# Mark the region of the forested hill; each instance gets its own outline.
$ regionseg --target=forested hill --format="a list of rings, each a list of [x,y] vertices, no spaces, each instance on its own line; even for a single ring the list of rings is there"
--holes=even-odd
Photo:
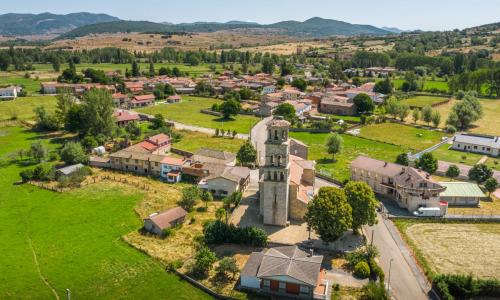
[[[335,35],[344,35],[348,36],[357,35],[382,35],[391,34],[392,32],[369,25],[364,25],[352,24],[345,22],[315,17],[303,22],[295,21],[287,21],[266,25],[237,21],[233,21],[225,23],[205,22],[175,24],[157,23],[142,21],[119,21],[96,24],[84,26],[71,31],[61,36],[60,38],[74,38],[97,33],[136,32],[212,32],[221,30],[225,30],[250,28],[269,29],[274,31],[279,30],[280,33],[294,36],[313,37],[325,37]]]
[[[20,14],[12,13],[0,15],[0,35],[14,35],[19,36],[30,35],[53,34],[58,34],[66,32],[82,26],[98,23],[116,21],[120,19],[109,15],[88,13],[82,12],[84,13],[73,13],[65,15],[59,15],[50,13],[32,14]]]

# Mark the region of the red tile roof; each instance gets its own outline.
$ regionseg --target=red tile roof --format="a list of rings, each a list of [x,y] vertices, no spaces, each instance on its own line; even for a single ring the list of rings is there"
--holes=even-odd
[[[150,94],[146,95],[140,95],[134,96],[134,100],[137,102],[142,102],[153,101],[155,100],[155,96],[153,94]]]

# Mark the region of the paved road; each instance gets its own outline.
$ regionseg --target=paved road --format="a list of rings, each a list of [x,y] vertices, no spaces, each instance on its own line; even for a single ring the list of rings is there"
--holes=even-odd
[[[378,224],[370,227],[365,227],[364,229],[370,242],[372,231],[374,231],[373,243],[378,249],[380,253],[379,261],[386,275],[386,284],[388,280],[390,263],[392,258],[391,277],[390,275],[391,296],[399,300],[413,299],[411,300],[428,299],[427,293],[430,289],[424,274],[422,274],[411,255],[409,250],[406,245],[399,236],[396,229],[390,220],[385,220],[379,213],[378,218]]]

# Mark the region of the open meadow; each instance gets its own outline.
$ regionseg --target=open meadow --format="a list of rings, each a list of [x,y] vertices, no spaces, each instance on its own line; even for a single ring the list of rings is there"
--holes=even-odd
[[[350,177],[349,167],[351,162],[359,155],[363,155],[378,159],[390,161],[394,161],[399,154],[409,150],[403,147],[366,139],[345,134],[341,135],[344,141],[342,152],[336,155],[334,161],[331,155],[327,153],[327,149],[325,144],[329,134],[323,133],[291,132],[290,136],[305,143],[309,146],[309,159],[316,160],[316,171],[323,172],[331,176],[340,181],[344,181]]]
[[[235,153],[236,153],[245,142],[244,140],[240,139],[235,139],[228,137],[217,137],[208,135],[203,133],[192,131],[180,130],[182,131],[178,131],[182,136],[181,141],[173,144],[173,147],[182,150],[191,152],[195,152],[201,148],[207,148]]]
[[[47,112],[53,112],[55,109],[57,101],[55,96],[34,96],[32,97],[19,97],[13,100],[0,101],[0,121],[12,119],[27,120],[33,120],[35,117],[34,109],[39,106],[43,106]]]
[[[208,98],[189,96],[183,96],[181,103],[169,104],[158,104],[154,106],[145,108],[137,109],[137,111],[153,115],[160,113],[166,118],[170,120],[185,124],[215,129],[217,128],[231,131],[235,130],[239,133],[249,133],[250,130],[260,119],[254,116],[248,115],[239,115],[228,120],[221,117],[200,113],[200,109],[210,109],[213,104],[218,103],[222,103],[222,100],[212,98]]]
[[[136,299],[140,298],[159,299],[204,299],[208,296],[174,275],[165,272],[161,264],[131,247],[121,240],[122,236],[138,230],[141,226],[141,221],[134,210],[145,194],[137,189],[127,189],[103,183],[99,183],[65,193],[57,193],[41,189],[28,184],[18,185],[19,173],[25,166],[25,161],[11,161],[8,154],[20,149],[27,149],[31,143],[40,139],[39,134],[20,127],[0,127],[0,186],[3,190],[0,194],[0,240],[3,241],[0,247],[0,299],[18,298],[20,294],[26,299],[51,299],[65,297],[66,289],[70,289],[73,297],[79,299]],[[51,148],[59,147],[61,141],[46,139],[42,141]]]
[[[360,137],[377,141],[398,145],[408,149],[412,149],[416,151],[420,151],[428,148],[440,142],[442,137],[446,136],[445,134],[439,131],[428,130],[423,128],[418,128],[411,126],[388,122],[386,123],[374,124],[366,126],[360,128]]]
[[[422,108],[426,106],[431,106],[438,103],[448,100],[448,98],[446,97],[430,96],[426,96],[420,95],[422,96],[417,96],[413,97],[403,100],[403,103],[407,104],[411,107],[415,107]]]
[[[492,223],[478,223],[474,224],[460,223],[418,223],[414,221],[400,220],[394,221],[398,227],[403,233],[416,255],[415,255],[427,273],[431,275],[440,274],[461,274],[466,275],[470,274],[475,277],[500,279],[500,253],[497,251],[500,246],[500,224]]]

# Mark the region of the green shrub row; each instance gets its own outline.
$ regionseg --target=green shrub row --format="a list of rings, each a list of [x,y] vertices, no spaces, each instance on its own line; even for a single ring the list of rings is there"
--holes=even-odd
[[[236,227],[232,224],[227,224],[219,220],[215,221],[211,221],[205,224],[204,229],[204,239],[207,244],[214,244],[231,243],[261,247],[266,246],[268,237],[264,230],[252,226],[250,227]]]
[[[483,297],[500,298],[500,281],[493,279],[475,279],[470,275],[439,275],[433,278],[433,286],[434,288],[443,300],[464,299],[469,299],[479,297]]]

